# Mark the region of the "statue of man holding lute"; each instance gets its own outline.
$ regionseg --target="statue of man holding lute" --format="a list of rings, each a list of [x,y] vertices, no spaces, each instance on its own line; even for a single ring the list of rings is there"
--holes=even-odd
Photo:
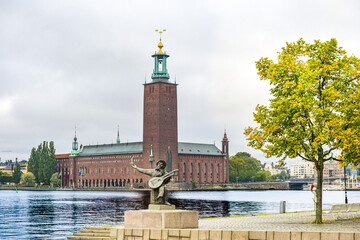
[[[133,168],[144,174],[151,176],[151,178],[148,183],[148,184],[151,189],[151,195],[152,195],[150,203],[153,204],[160,204],[171,205],[168,201],[166,192],[165,185],[170,182],[171,177],[179,170],[177,169],[172,171],[168,173],[165,170],[166,166],[166,162],[164,160],[160,160],[156,163],[157,167],[154,169],[144,169],[137,167],[132,161],[130,164]]]

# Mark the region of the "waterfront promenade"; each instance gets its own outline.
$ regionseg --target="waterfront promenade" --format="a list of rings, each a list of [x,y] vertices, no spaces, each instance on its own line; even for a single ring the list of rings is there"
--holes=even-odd
[[[273,239],[283,240],[360,240],[360,213],[354,214],[347,213],[339,214],[335,214],[324,211],[323,218],[325,224],[310,224],[315,218],[315,211],[308,211],[304,212],[296,212],[280,214],[264,214],[258,215],[229,217],[200,219],[198,229],[136,229],[126,229],[122,226],[111,226],[100,228],[89,228],[74,236],[68,239],[107,239],[111,240],[140,239],[152,239],[205,240],[275,240]],[[96,231],[107,231],[108,237],[105,235],[99,235],[94,238],[90,235],[86,236],[86,232],[96,235]]]
[[[248,216],[217,218],[201,219],[199,222],[199,229],[216,229],[231,230],[254,231],[274,231],[319,232],[325,231],[328,232],[356,232],[360,233],[360,213],[356,214],[346,213],[336,214],[324,212],[323,217],[324,224],[311,224],[315,219],[315,211],[308,211],[304,212],[298,212],[279,214],[268,214]]]

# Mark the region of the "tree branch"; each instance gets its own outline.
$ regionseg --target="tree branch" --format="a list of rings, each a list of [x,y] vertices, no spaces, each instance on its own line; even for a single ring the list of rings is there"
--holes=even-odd
[[[306,161],[311,161],[312,162],[310,159],[303,156],[298,153],[296,153],[296,155]]]

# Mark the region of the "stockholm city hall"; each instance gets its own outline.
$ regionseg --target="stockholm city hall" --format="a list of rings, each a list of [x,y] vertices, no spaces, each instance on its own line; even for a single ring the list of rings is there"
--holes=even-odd
[[[57,171],[61,174],[62,186],[73,187],[97,188],[104,187],[131,187],[144,186],[149,178],[130,167],[131,160],[140,168],[155,168],[157,160],[164,159],[167,164],[166,169],[168,173],[173,169],[180,169],[174,179],[174,184],[189,183],[193,181],[200,184],[225,183],[229,181],[229,142],[225,132],[223,137],[221,150],[213,144],[178,142],[177,105],[177,84],[169,81],[170,77],[167,70],[167,59],[169,55],[162,51],[163,45],[160,37],[159,50],[152,55],[155,63],[151,82],[144,84],[143,132],[143,142],[131,142],[121,143],[118,130],[116,143],[110,144],[78,146],[76,131],[72,147],[72,151],[68,154],[57,154]]]

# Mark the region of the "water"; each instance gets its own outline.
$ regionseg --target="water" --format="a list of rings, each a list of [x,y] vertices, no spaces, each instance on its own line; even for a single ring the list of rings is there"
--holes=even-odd
[[[120,192],[52,191],[9,191],[0,191],[0,239],[65,239],[73,234],[88,226],[118,225],[123,223],[124,210],[145,209],[149,203],[149,194],[145,192]],[[212,191],[197,192],[189,191],[187,192],[171,192],[169,201],[176,205],[178,209],[198,210],[201,218],[210,217],[216,217],[279,212],[279,202],[283,200],[287,202],[286,211],[312,210],[314,206],[312,193],[308,191]],[[323,209],[330,208],[332,204],[344,203],[344,192],[339,191],[324,192]],[[360,202],[360,191],[348,192],[349,203]]]

